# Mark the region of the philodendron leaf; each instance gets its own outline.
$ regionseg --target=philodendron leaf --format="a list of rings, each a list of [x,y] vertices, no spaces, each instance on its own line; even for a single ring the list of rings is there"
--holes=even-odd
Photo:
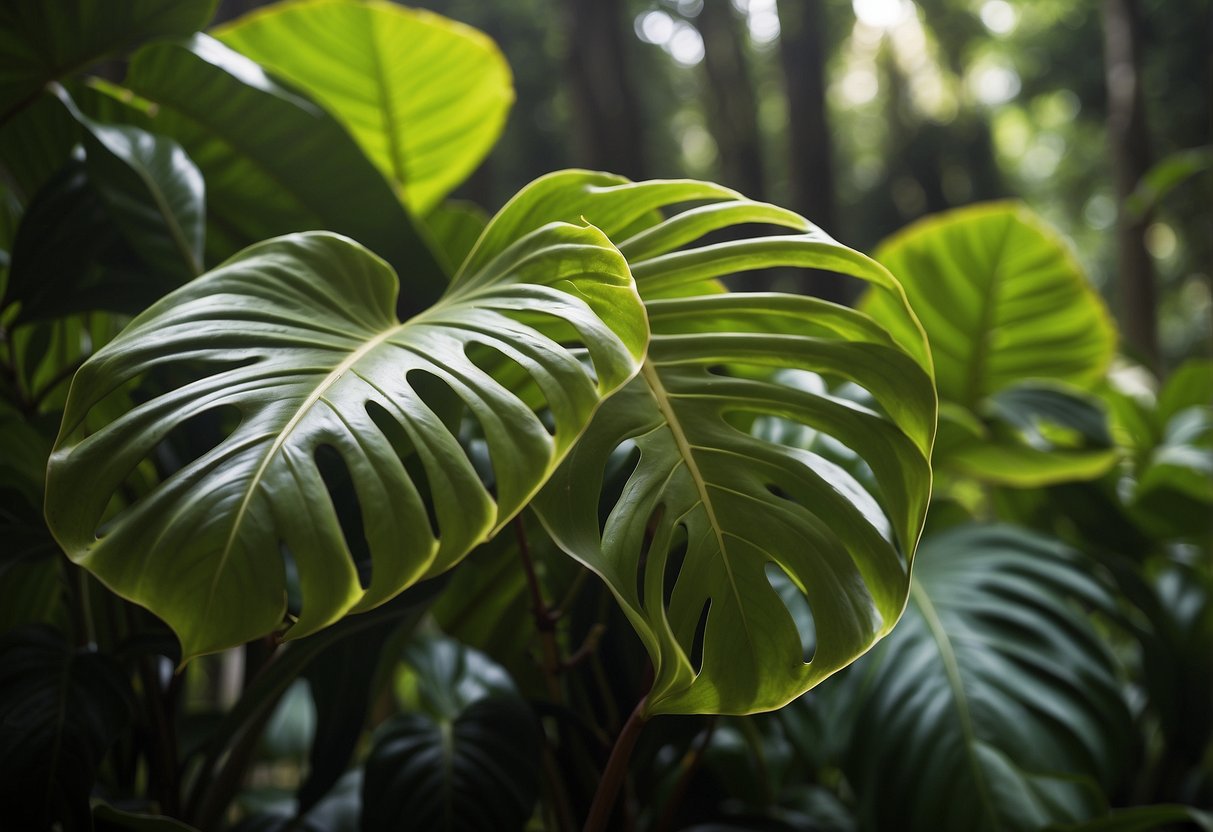
[[[290,0],[261,9],[215,31],[217,38],[306,92],[330,111],[349,131],[377,167],[397,185],[410,209],[419,216],[428,213],[446,194],[470,174],[497,141],[514,97],[510,67],[494,42],[480,31],[425,10],[409,9],[384,0]]]
[[[929,454],[935,426],[936,402],[923,340],[893,277],[873,261],[835,242],[793,212],[750,201],[727,189],[701,182],[629,182],[600,174],[573,172],[546,177],[515,198],[510,218],[527,221],[521,228],[489,227],[468,262],[492,256],[510,234],[574,210],[611,234],[629,260],[655,333],[641,375],[602,407],[585,435],[534,504],[560,547],[600,575],[614,592],[652,657],[656,677],[646,705],[649,713],[742,713],[777,708],[852,661],[892,628],[905,602],[910,564],[930,490]],[[907,320],[901,343],[861,312],[810,298],[778,294],[682,295],[728,273],[779,266],[823,268],[869,281],[901,308]],[[639,461],[603,524],[598,513],[605,471],[616,457],[639,451]],[[693,246],[706,233],[744,223],[766,223],[795,233]],[[786,370],[812,371],[831,383],[849,382],[867,391],[866,406],[831,394],[825,388],[796,383]],[[872,490],[822,453],[824,441],[844,446],[871,471]],[[815,429],[814,444],[802,448],[766,438],[800,431],[771,431],[771,419]],[[795,586],[801,622],[813,620],[815,632],[798,625],[774,585],[783,574]],[[663,219],[659,209],[701,202]]]
[[[33,98],[47,83],[84,69],[101,58],[129,51],[148,39],[186,36],[205,26],[213,14],[216,0],[124,0],[120,4],[98,0],[48,0],[44,2],[9,2],[0,7],[0,125],[9,119],[14,111]]]
[[[1025,488],[1097,478],[1109,470],[1120,458],[1109,433],[1107,413],[1097,399],[1057,382],[1019,382],[993,394],[982,403],[980,417],[955,403],[941,409],[940,429],[933,462],[937,471],[945,469],[999,485]]]
[[[1116,336],[1110,316],[1065,242],[1024,206],[1016,203],[992,203],[959,209],[921,220],[881,244],[874,256],[899,278],[930,341],[940,398],[974,409],[989,395],[1023,379],[1051,379],[1085,387],[1103,376],[1114,353]],[[860,306],[895,332],[903,325],[900,311],[887,295],[869,294]]]
[[[414,707],[380,727],[366,765],[362,791],[362,830],[412,828],[450,832],[492,832],[523,829],[537,797],[542,731],[533,713],[513,689],[507,673],[484,656],[448,639],[428,639],[411,645],[404,660],[413,667],[419,697]]]
[[[50,627],[35,625],[12,630],[0,638],[0,796],[3,800],[6,829],[51,829],[56,822],[64,829],[91,829],[89,797],[98,764],[130,719],[133,697],[126,679],[113,657],[82,649],[75,649]]]
[[[286,610],[284,556],[294,560],[303,603],[287,637],[302,636],[383,602],[418,580],[442,573],[509,520],[548,478],[602,399],[634,375],[648,335],[642,307],[623,258],[600,231],[589,226],[550,224],[525,235],[482,268],[461,274],[435,306],[401,324],[394,315],[398,282],[388,265],[349,239],[318,231],[260,243],[156,303],[85,364],[74,380],[48,475],[46,518],[67,553],[118,593],[149,608],[171,625],[182,641],[184,659],[244,642],[280,628]],[[113,517],[105,509],[128,475],[171,433],[206,413],[230,425],[216,444]],[[478,471],[431,404],[447,398],[462,402],[485,436],[494,477]],[[85,430],[85,418],[112,393],[153,370],[170,381],[128,411]],[[362,529],[341,527],[323,465],[345,466],[361,508]],[[357,569],[350,549],[369,550],[368,577]],[[527,402],[513,389],[519,375],[530,380]],[[546,410],[551,430],[535,411]]]
[[[259,65],[204,34],[182,42],[154,44],[135,53],[121,86],[94,81],[93,90],[76,93],[81,110],[103,122],[131,124],[176,141],[200,169],[206,181],[208,222],[206,248],[208,263],[216,264],[253,242],[290,232],[323,228],[352,237],[389,262],[413,287],[400,301],[410,314],[424,308],[441,294],[447,284],[446,275],[392,189],[339,123],[320,107],[272,80]]]
[[[1103,812],[1101,789],[1112,787],[1130,759],[1132,718],[1123,700],[1115,663],[1081,604],[1100,609],[1112,600],[1078,553],[1047,539],[1010,526],[966,526],[924,540],[916,562],[910,604],[894,633],[854,668],[855,727],[844,769],[859,798],[862,828],[972,832],[1036,830],[1053,823],[1080,821]]]

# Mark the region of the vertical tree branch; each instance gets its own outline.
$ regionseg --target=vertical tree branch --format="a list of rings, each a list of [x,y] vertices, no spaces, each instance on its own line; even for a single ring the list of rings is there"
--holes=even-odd
[[[593,799],[583,832],[602,832],[606,827],[616,803],[617,797],[626,774],[630,757],[646,719],[644,712],[647,704],[646,695],[638,703],[625,723],[614,745]]]
[[[1137,0],[1104,0],[1103,17],[1105,52],[1104,59],[1107,94],[1107,131],[1118,204],[1116,235],[1118,289],[1122,326],[1126,342],[1140,360],[1154,370],[1158,370],[1160,361],[1157,331],[1157,303],[1153,265],[1145,243],[1145,233],[1150,221],[1149,215],[1138,216],[1126,208],[1126,201],[1150,165],[1149,141],[1141,78],[1140,8]]]

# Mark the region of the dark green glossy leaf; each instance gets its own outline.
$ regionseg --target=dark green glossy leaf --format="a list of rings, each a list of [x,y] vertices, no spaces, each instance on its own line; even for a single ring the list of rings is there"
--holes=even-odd
[[[0,125],[48,83],[80,71],[102,58],[126,52],[151,39],[186,36],[204,27],[213,14],[216,0],[124,0],[120,4],[99,0],[46,0],[42,2],[5,2],[0,11]]]
[[[1083,607],[1103,608],[1111,601],[1082,556],[1060,544],[1010,526],[968,526],[924,540],[917,559],[910,605],[895,631],[850,673],[856,720],[845,769],[857,795],[863,828],[979,832],[983,830],[1035,830],[1051,823],[1080,821],[1104,812],[1102,791],[1116,783],[1130,761],[1131,716],[1122,697],[1117,668]]]
[[[366,763],[363,787],[362,830],[417,828],[442,832],[508,832],[522,830],[531,813],[538,790],[538,774],[541,745],[539,724],[523,700],[509,694],[477,699],[450,718],[437,718],[421,713],[407,713],[394,717],[377,732],[374,747]],[[458,693],[449,690],[442,698],[450,702],[458,699]]]
[[[437,298],[446,287],[445,275],[390,186],[342,127],[318,106],[271,80],[259,66],[213,39],[201,34],[186,42],[152,45],[135,54],[121,87],[97,83],[100,94],[79,97],[82,108],[101,121],[129,123],[177,141],[201,170],[207,185],[208,228],[206,242],[207,264],[217,264],[251,243],[293,231],[324,229],[350,236],[388,261],[407,284],[401,306],[414,313]]]
[[[287,637],[307,636],[350,612],[371,609],[417,581],[447,570],[519,511],[563,457],[601,400],[633,375],[646,344],[647,327],[627,266],[609,241],[593,227],[552,224],[525,236],[477,272],[462,272],[436,306],[401,324],[394,315],[398,284],[389,266],[349,239],[319,232],[263,242],[155,304],[82,368],[75,378],[48,479],[47,517],[66,551],[118,593],[150,608],[174,628],[183,642],[183,659],[250,640],[281,627],[286,609],[283,546],[298,569],[304,603]],[[217,436],[217,444],[113,518],[105,515],[106,505],[128,475],[177,427],[218,408],[233,408],[242,418]],[[491,490],[426,398],[436,386],[461,400],[486,435],[494,475]],[[89,430],[83,420],[114,391],[154,367],[184,372],[186,381]],[[363,527],[341,526],[316,459],[322,446],[336,453],[353,478]],[[360,576],[347,539],[364,535],[372,563],[369,579]],[[538,403],[524,401],[510,388],[519,373],[530,378]],[[554,435],[534,412],[542,407],[552,414]],[[410,471],[403,462],[415,453],[419,464]]]
[[[84,650],[75,650],[50,628],[35,625],[14,630],[0,637],[0,798],[3,802],[5,823],[16,829],[48,829],[56,820],[67,830],[90,829],[89,796],[97,767],[108,749],[129,723],[133,698],[127,681],[111,657]]]
[[[1193,807],[1174,805],[1153,805],[1114,810],[1106,816],[1075,824],[1054,825],[1047,832],[1156,832],[1160,829],[1176,830],[1183,829],[1196,829],[1213,832],[1213,814]]]

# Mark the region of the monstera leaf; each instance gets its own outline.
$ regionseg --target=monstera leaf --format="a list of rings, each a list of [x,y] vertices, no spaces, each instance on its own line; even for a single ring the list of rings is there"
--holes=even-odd
[[[892,628],[905,602],[910,562],[924,516],[930,484],[929,454],[935,425],[935,399],[924,344],[895,280],[880,265],[837,243],[791,212],[750,201],[722,187],[698,182],[630,182],[601,174],[571,172],[544,178],[516,198],[511,216],[527,223],[518,229],[489,228],[468,263],[491,258],[511,234],[562,215],[584,215],[619,243],[645,300],[654,337],[639,377],[604,405],[579,443],[534,504],[557,544],[605,579],[647,647],[656,670],[647,713],[721,712],[743,713],[779,707],[856,658]],[[821,267],[869,281],[906,315],[902,342],[860,312],[810,298],[772,294],[718,294],[710,283],[727,274],[774,266]],[[693,246],[704,234],[744,223],[765,223],[794,233]],[[834,385],[849,384],[866,390],[866,405],[786,380],[786,370],[815,372]],[[600,523],[605,470],[638,450],[634,471]],[[787,445],[766,437],[771,419],[813,428],[819,438],[810,446]],[[826,444],[850,456],[858,475],[827,457]],[[791,584],[793,603],[785,606],[776,587]],[[659,208],[685,207],[664,219]],[[790,610],[803,613],[799,630]]]
[[[264,8],[214,32],[219,39],[306,92],[338,118],[380,170],[400,188],[411,211],[421,216],[471,173],[496,142],[514,97],[510,68],[498,48],[484,33],[427,11],[408,9],[383,0],[293,0]]]
[[[992,203],[957,210],[922,220],[880,245],[875,257],[897,275],[930,341],[941,407],[939,440],[934,461],[937,470],[949,470],[997,484],[1028,488],[1098,477],[1116,463],[1117,454],[1106,440],[1106,416],[1083,392],[1105,374],[1115,347],[1115,333],[1109,314],[1062,239],[1024,206],[1013,203]],[[899,309],[886,295],[869,292],[860,307],[896,333],[905,325]],[[1051,441],[1060,433],[1079,437],[1080,441]],[[1046,422],[1054,428],[1052,434],[1037,428]]]
[[[376,606],[422,578],[443,572],[509,520],[546,480],[603,399],[634,374],[648,338],[643,311],[624,260],[601,232],[590,226],[549,224],[521,236],[480,269],[463,271],[436,305],[402,323],[394,316],[398,283],[389,266],[350,240],[326,233],[293,235],[256,245],[156,303],[85,364],[74,380],[48,476],[46,517],[66,552],[118,593],[153,610],[172,626],[182,641],[184,659],[246,641],[280,628],[286,611],[284,557],[297,568],[303,603],[287,637],[311,634],[347,613]],[[122,483],[166,438],[197,419],[220,429],[215,443],[148,492],[130,499]],[[111,395],[147,375],[148,392],[134,408],[86,427],[86,418]],[[455,402],[486,438],[491,473],[476,469],[459,443]],[[349,477],[361,509],[361,524],[340,524],[329,491],[334,466]],[[529,381],[525,402],[514,389],[520,375]],[[370,551],[368,562],[356,564],[350,549]]]
[[[965,526],[924,540],[918,556],[909,607],[893,634],[850,672],[848,697],[854,697],[855,727],[845,767],[860,800],[862,828],[946,831],[1030,830],[1087,819],[1103,812],[1101,790],[1114,784],[1130,760],[1132,720],[1122,697],[1116,666],[1082,605],[1100,609],[1112,601],[1078,553],[1048,539],[1008,526]]]

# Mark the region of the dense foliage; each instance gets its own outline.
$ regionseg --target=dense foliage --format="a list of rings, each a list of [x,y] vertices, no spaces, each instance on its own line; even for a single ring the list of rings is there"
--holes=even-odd
[[[719,829],[1128,830],[1213,822],[1213,604],[1213,361],[1193,359],[1161,382],[1117,354],[1117,326],[1062,238],[1022,203],[990,202],[927,217],[885,240],[872,258],[839,243],[802,215],[706,181],[562,170],[526,184],[492,216],[451,196],[497,141],[514,95],[509,67],[491,38],[458,22],[378,0],[286,0],[205,32],[215,10],[208,0],[0,4],[0,816],[11,829]],[[859,299],[853,307],[810,296],[746,289],[801,269]]]

